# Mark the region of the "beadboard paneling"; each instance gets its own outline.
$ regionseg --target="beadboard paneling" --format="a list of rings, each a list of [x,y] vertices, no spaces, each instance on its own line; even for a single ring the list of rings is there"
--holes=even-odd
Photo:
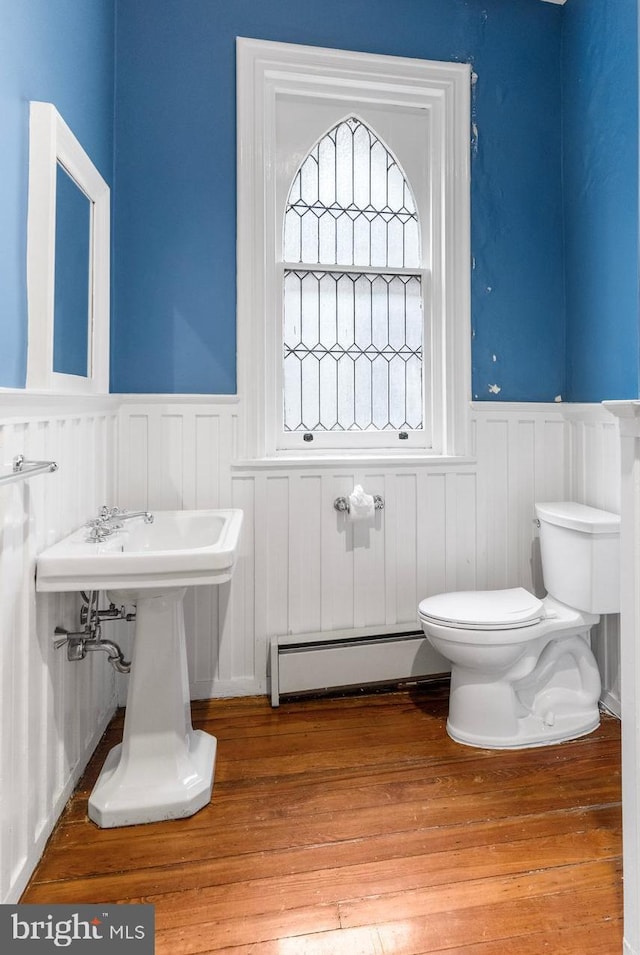
[[[618,420],[601,405],[575,405],[566,410],[571,426],[571,459],[570,463],[573,498],[577,501],[617,513],[621,513],[621,450]],[[620,630],[620,614],[604,616],[598,625],[593,628],[591,642],[601,672],[603,688],[602,699],[608,710],[621,717]]]
[[[541,590],[533,521],[535,500],[565,499],[571,495],[571,427],[555,405],[472,406],[473,458],[365,465],[355,463],[287,466],[283,463],[233,464],[240,449],[240,402],[175,398],[124,400],[120,413],[121,464],[119,501],[134,508],[237,506],[245,511],[241,556],[232,582],[217,589],[195,588],[187,595],[186,606],[192,696],[197,698],[267,692],[268,645],[272,635],[378,626],[415,625],[417,604],[424,596],[445,590],[521,586]],[[371,524],[350,523],[332,507],[336,496],[348,494],[356,483],[385,499],[385,507]]]
[[[621,463],[620,438],[618,420],[601,405],[576,405],[567,412],[572,431],[571,479],[575,500],[620,514],[621,500]]]
[[[103,655],[90,655],[79,664],[68,664],[64,652],[52,650],[55,624],[76,628],[78,599],[67,595],[35,595],[35,554],[89,518],[104,501],[136,508],[240,506],[246,515],[237,570],[230,585],[190,590],[185,607],[193,698],[266,693],[268,644],[271,635],[357,627],[414,625],[418,600],[436,591],[521,585],[541,592],[533,516],[534,501],[570,498],[614,510],[620,508],[618,427],[607,413],[591,406],[475,405],[472,409],[473,456],[468,459],[370,466],[236,466],[233,462],[244,456],[238,401],[170,398],[123,400],[117,413],[117,399],[40,404],[0,395],[0,464],[9,465],[14,454],[59,461],[59,472],[0,488],[0,717],[5,728],[0,741],[0,900],[15,901],[32,870],[55,821],[114,707],[116,681]],[[606,703],[615,711],[619,698],[618,617],[604,619],[594,641],[603,676]],[[349,524],[332,508],[335,496],[349,493],[355,482],[386,499],[372,526]]]
[[[35,595],[35,555],[91,517],[101,503],[113,499],[117,461],[115,457],[117,418],[113,401],[74,400],[75,411],[56,412],[49,401],[38,404],[4,396],[0,396],[0,466],[7,471],[15,454],[24,453],[27,458],[58,461],[59,470],[0,487],[0,717],[3,730],[0,739],[0,902],[16,902],[41,854],[44,845],[114,709],[114,680],[105,656],[93,653],[80,663],[67,663],[65,650],[53,650],[55,625],[78,629],[78,599],[71,595]]]

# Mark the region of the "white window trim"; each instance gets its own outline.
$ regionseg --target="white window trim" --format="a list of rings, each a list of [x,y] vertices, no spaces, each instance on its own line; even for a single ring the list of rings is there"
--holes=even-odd
[[[441,130],[442,153],[438,165],[438,188],[441,198],[436,225],[440,239],[431,280],[430,296],[433,313],[430,343],[425,342],[425,352],[431,347],[431,398],[434,407],[432,447],[425,455],[464,455],[468,452],[470,385],[470,93],[471,73],[469,65],[374,55],[237,38],[238,217],[237,258],[238,387],[246,408],[247,448],[251,458],[286,457],[292,452],[276,453],[277,390],[281,357],[277,344],[281,338],[273,324],[280,276],[272,254],[274,219],[274,175],[276,96],[293,91],[296,95],[357,97],[431,110],[434,126]],[[304,453],[310,459],[323,453],[310,446]],[[380,456],[402,456],[402,452],[381,452]],[[415,448],[405,451],[415,457]],[[337,456],[334,448],[326,453]]]

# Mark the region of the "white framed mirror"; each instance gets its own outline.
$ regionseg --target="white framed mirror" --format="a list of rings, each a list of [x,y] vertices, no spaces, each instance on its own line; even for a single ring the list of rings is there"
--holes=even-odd
[[[28,342],[27,365],[27,385],[29,389],[69,393],[102,394],[109,391],[110,190],[82,146],[51,103],[30,102],[29,196],[27,239]]]

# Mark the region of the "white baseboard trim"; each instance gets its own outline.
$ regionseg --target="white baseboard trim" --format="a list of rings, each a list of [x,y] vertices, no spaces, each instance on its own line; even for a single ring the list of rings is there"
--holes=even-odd
[[[621,701],[614,696],[610,692],[605,692],[602,696],[601,701],[601,705],[612,715],[621,721]]]
[[[265,695],[266,691],[264,683],[256,679],[248,678],[242,679],[240,678],[236,680],[220,681],[215,680],[211,681],[207,680],[196,681],[190,684],[190,696],[192,701],[225,698]]]

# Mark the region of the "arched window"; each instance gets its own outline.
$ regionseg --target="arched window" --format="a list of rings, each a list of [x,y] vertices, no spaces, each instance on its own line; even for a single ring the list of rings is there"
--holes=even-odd
[[[352,115],[332,127],[314,146],[296,172],[285,207],[283,238],[283,373],[284,431],[310,442],[317,433],[355,433],[398,432],[398,438],[423,428],[425,382],[423,355],[424,322],[420,222],[410,185],[393,153],[366,123]]]
[[[243,442],[249,459],[279,461],[383,460],[389,451],[391,458],[469,453],[470,332],[469,149],[471,70],[469,64],[426,61],[239,38],[237,42],[238,208],[237,262],[238,382],[244,408]]]

